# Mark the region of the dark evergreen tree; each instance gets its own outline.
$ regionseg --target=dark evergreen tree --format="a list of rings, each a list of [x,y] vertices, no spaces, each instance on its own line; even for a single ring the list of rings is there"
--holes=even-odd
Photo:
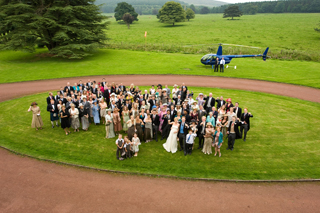
[[[223,18],[231,17],[233,21],[233,17],[238,17],[242,16],[242,12],[240,11],[238,6],[236,5],[232,5],[234,6],[229,6],[229,7],[225,9],[223,16]]]
[[[0,0],[0,50],[21,50],[30,52],[34,52],[36,44],[39,43],[46,47],[53,56],[75,59],[79,59],[89,55],[93,51],[103,46],[107,38],[105,33],[108,22],[106,22],[106,16],[101,15],[99,7],[94,4],[94,0],[78,0],[74,1],[52,0]]]
[[[115,9],[115,16],[114,14],[116,21],[122,20],[123,15],[126,13],[127,13],[131,14],[134,18],[135,21],[138,21],[138,13],[136,13],[134,8],[129,4],[125,2],[120,2],[122,3],[118,3],[116,8]]]

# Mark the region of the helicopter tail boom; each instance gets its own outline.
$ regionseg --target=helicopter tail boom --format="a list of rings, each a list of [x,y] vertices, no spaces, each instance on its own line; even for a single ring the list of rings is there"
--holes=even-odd
[[[267,55],[269,48],[268,46],[263,54],[263,60],[266,61]]]

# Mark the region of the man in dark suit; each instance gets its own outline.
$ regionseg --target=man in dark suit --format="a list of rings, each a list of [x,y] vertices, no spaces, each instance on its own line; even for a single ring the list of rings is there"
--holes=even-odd
[[[49,92],[49,95],[46,100],[47,100],[47,102],[48,106],[51,102],[51,100],[54,100],[55,102],[55,99],[52,92]]]
[[[212,96],[212,93],[210,93],[208,98],[206,95],[205,100],[206,100],[204,106],[205,111],[206,109],[206,111],[208,115],[211,110],[212,112],[212,107],[216,106],[215,105],[215,100]]]
[[[130,111],[132,107],[131,104],[130,104],[128,99],[126,99],[126,101],[124,105],[127,106],[128,110]]]
[[[245,107],[244,112],[241,116],[241,123],[240,130],[241,134],[240,135],[242,139],[243,129],[244,131],[244,136],[243,140],[246,141],[246,137],[248,130],[249,132],[250,126],[250,117],[254,117],[253,116],[252,114],[247,112],[247,107],[246,109]]]
[[[153,94],[150,101],[149,99],[150,108],[151,110],[153,106],[157,104],[156,103],[155,97]]]
[[[57,103],[59,101],[61,93],[59,92],[61,91],[57,91],[57,95],[53,98],[56,100]]]
[[[205,110],[204,110],[202,105],[199,106],[198,117],[199,122],[202,118],[204,115],[206,118],[206,114],[207,115]]]
[[[171,105],[170,110],[170,121],[173,121],[175,117],[176,113],[177,115],[177,110],[176,112],[174,105]]]
[[[110,98],[109,88],[107,86],[106,89],[104,91],[103,96],[108,106],[109,106]]]
[[[126,91],[126,88],[123,84],[122,82],[119,86],[119,88],[122,92]]]
[[[84,87],[84,83],[83,85],[82,80],[80,80],[78,85],[80,88],[80,85],[83,89]]]
[[[54,127],[54,121],[56,121],[56,125],[57,127],[59,126],[58,123],[59,118],[58,115],[59,111],[57,105],[57,104],[54,99],[53,100],[52,98],[47,106],[47,111],[50,112],[50,118],[52,126],[53,129]]]
[[[187,87],[185,87],[182,89],[181,96],[181,100],[184,101],[187,97]]]
[[[223,96],[221,96],[219,100],[218,96],[216,100],[217,104],[217,109],[219,109],[223,104],[224,106],[226,102],[223,100]]]
[[[66,88],[65,86],[64,91],[65,93],[67,88],[69,91],[69,92],[74,91],[73,87],[69,85],[71,84],[68,82]]]
[[[188,134],[188,130],[189,126],[188,125],[186,122],[185,118],[183,115],[182,120],[179,127],[178,134],[179,141],[180,145],[180,151],[184,150],[184,155],[188,154],[187,153],[186,146],[185,142],[186,144],[186,135]]]
[[[220,63],[219,62],[219,58],[217,57],[214,64],[215,65],[214,68],[214,72],[218,72],[218,68]]]
[[[191,120],[191,115],[190,117],[189,113],[187,109],[184,109],[183,112],[183,116],[185,117],[186,123],[190,124]]]
[[[152,124],[153,132],[154,136],[153,137],[156,141],[157,143],[158,141],[158,133],[160,122],[158,114],[157,116],[157,112],[154,108],[154,110],[152,110],[151,121],[152,119]]]
[[[181,95],[178,95],[177,98],[174,99],[175,103],[175,105],[181,105],[182,103]]]
[[[206,132],[206,118],[204,117],[202,117],[201,122],[200,121],[198,125],[197,129],[198,127],[198,131],[197,134],[198,132],[199,141],[199,145],[198,149],[199,149],[203,148],[204,140],[204,136]]]
[[[242,114],[242,110],[239,106],[239,104],[237,101],[235,104],[234,111],[233,109],[234,113],[238,116],[236,117],[240,119]]]
[[[149,94],[147,90],[145,90],[143,96],[143,98],[146,102],[149,98]]]
[[[228,132],[227,130],[228,138],[228,146],[227,150],[231,149],[230,150],[232,151],[234,147],[235,139],[239,138],[240,135],[238,125],[239,127],[240,123],[236,118],[236,116],[234,116],[233,115],[232,120],[229,125]]]

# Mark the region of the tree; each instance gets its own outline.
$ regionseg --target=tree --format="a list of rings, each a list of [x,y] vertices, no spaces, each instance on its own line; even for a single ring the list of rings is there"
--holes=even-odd
[[[185,10],[182,8],[181,4],[173,1],[168,1],[170,2],[166,2],[163,7],[159,10],[159,14],[158,15],[160,22],[165,23],[172,23],[173,27],[176,22],[184,22],[186,18]]]
[[[279,1],[279,3],[278,1],[274,10],[275,13],[281,13],[285,12],[285,3],[283,1]]]
[[[201,7],[200,13],[202,14],[206,14],[210,13],[210,11],[208,7],[203,7],[202,9]]]
[[[138,13],[135,12],[135,10],[132,5],[129,4],[125,2],[121,2],[119,3],[118,3],[116,8],[115,9],[115,15],[114,15],[116,19],[116,21],[122,20],[123,15],[126,13],[132,14],[130,15],[133,16],[135,21],[138,21]]]
[[[253,15],[257,13],[258,11],[258,6],[250,3],[248,4],[246,4],[243,8],[243,12],[246,14]]]
[[[238,6],[234,5],[233,6],[229,6],[229,7],[225,9],[223,16],[223,18],[232,17],[232,21],[233,19],[233,17],[238,17],[242,16],[242,12],[240,11]]]
[[[194,13],[196,13],[196,8],[192,3],[189,8],[193,10]]]
[[[0,50],[18,50],[30,52],[34,52],[36,44],[40,43],[48,49],[50,53],[57,57],[62,57],[72,59],[80,59],[89,55],[90,53],[98,48],[103,47],[107,39],[105,31],[108,24],[106,16],[101,15],[99,7],[93,4],[93,0],[70,1],[56,0],[2,0],[0,3]]]
[[[135,19],[134,18],[130,13],[125,13],[122,18],[122,19],[126,24],[128,28],[129,30],[130,28],[130,24],[132,24]]]
[[[189,7],[186,11],[186,20],[187,18],[189,22],[189,19],[194,19],[195,17],[195,12],[190,8]]]

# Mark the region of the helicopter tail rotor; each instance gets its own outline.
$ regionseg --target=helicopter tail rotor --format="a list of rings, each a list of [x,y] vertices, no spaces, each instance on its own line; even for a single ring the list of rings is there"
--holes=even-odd
[[[268,46],[263,54],[263,60],[266,61],[267,55],[269,48]]]

